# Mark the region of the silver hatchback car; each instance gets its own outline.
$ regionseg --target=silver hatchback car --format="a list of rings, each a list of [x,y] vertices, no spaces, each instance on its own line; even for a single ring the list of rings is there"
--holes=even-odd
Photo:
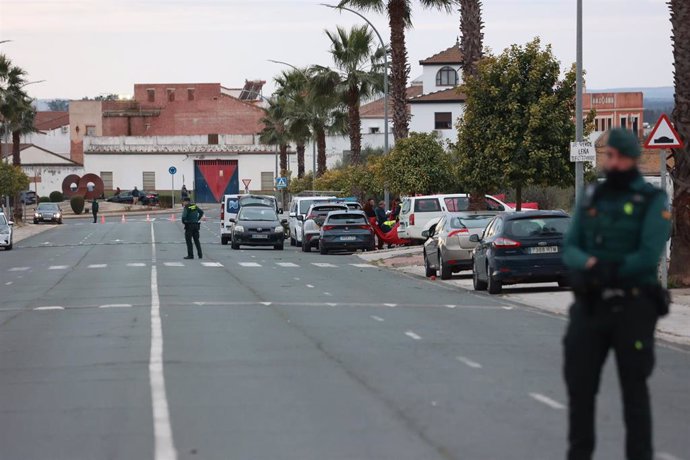
[[[425,273],[427,277],[436,276],[439,270],[441,273],[441,279],[450,279],[453,273],[472,269],[472,253],[477,244],[469,240],[472,235],[481,235],[488,224],[499,212],[475,211],[468,211],[455,213],[445,213],[437,223],[421,234],[427,239],[424,245],[424,255]]]
[[[0,247],[2,247],[6,250],[11,250],[13,246],[13,222],[8,219],[5,214],[0,212]]]

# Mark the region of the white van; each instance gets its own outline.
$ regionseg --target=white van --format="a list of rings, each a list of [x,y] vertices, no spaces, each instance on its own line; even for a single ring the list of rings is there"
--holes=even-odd
[[[289,219],[290,245],[293,246],[301,245],[302,239],[302,222],[312,204],[319,202],[327,202],[337,200],[336,196],[307,196],[303,197],[293,197],[289,209]],[[302,221],[297,219],[298,214],[303,217]]]
[[[242,206],[252,205],[259,206],[266,206],[274,208],[277,213],[283,212],[279,208],[275,197],[267,195],[239,194],[230,194],[224,196],[221,206],[220,220],[221,230],[220,232],[222,245],[227,245],[231,238],[232,226],[230,219],[236,219],[237,214]]]
[[[449,194],[447,195],[435,195],[408,197],[403,198],[399,217],[400,225],[398,229],[398,235],[402,238],[421,240],[425,240],[422,234],[426,224],[432,219],[439,218],[446,212],[456,212],[467,211],[469,207],[469,194]],[[513,210],[508,205],[490,195],[486,195],[487,211],[492,211],[496,213]]]

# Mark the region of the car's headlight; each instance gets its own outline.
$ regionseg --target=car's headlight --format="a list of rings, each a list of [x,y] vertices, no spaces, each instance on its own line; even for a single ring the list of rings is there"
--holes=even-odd
[[[284,229],[282,225],[280,226],[276,226],[274,230],[277,233],[283,233],[284,231]]]
[[[239,225],[235,225],[234,228],[235,231],[238,232],[243,233],[245,230],[243,226]]]
[[[38,218],[40,216],[38,215],[40,214],[36,213],[35,212],[34,217]]]
[[[60,213],[57,213],[53,215],[55,216],[53,217],[60,218],[61,214],[60,216]]]

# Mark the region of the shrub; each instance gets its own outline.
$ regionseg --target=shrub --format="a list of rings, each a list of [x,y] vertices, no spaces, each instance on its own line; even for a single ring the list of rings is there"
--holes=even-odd
[[[85,200],[83,196],[77,195],[71,197],[70,201],[70,205],[75,214],[79,215],[80,213],[81,215],[84,210]]]
[[[52,191],[49,196],[50,202],[62,202],[64,199],[63,195],[61,192],[57,191]]]
[[[159,207],[162,208],[172,208],[172,196],[163,195],[159,195]]]
[[[50,198],[45,196],[40,196],[38,202],[41,203],[45,203],[50,202]]]

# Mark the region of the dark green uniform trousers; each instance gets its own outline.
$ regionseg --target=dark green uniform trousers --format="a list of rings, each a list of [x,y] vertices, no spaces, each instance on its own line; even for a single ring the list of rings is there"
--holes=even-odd
[[[626,432],[626,460],[653,460],[651,407],[647,381],[654,366],[654,335],[657,319],[657,313],[652,300],[643,295],[632,297],[622,297],[588,304],[577,300],[570,310],[570,321],[564,340],[564,373],[569,396],[569,439],[568,460],[591,460],[595,445],[595,400],[600,381],[601,371],[610,348],[614,350],[622,394]]]
[[[199,258],[202,258],[202,251],[200,241],[200,224],[185,224],[185,240],[187,248],[188,257],[193,258],[194,254],[193,250],[192,241],[193,240],[196,247]]]

